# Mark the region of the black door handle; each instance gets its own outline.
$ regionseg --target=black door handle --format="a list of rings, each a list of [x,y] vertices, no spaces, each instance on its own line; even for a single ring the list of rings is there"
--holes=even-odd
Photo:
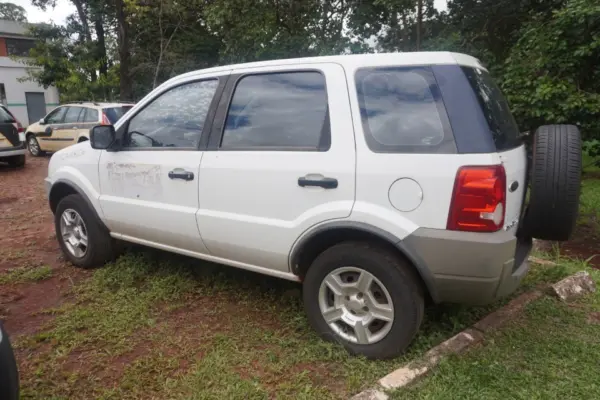
[[[326,189],[334,189],[338,187],[338,180],[334,178],[320,177],[311,178],[307,177],[299,177],[298,180],[298,185],[302,187],[306,187],[310,186],[319,187]]]
[[[187,181],[192,181],[194,178],[194,173],[192,172],[186,171],[182,169],[178,168],[174,170],[173,170],[168,173],[168,177],[171,179],[181,179]]]

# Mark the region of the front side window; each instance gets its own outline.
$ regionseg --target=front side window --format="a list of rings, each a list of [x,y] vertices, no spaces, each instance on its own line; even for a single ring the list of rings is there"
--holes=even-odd
[[[222,138],[221,149],[287,149],[328,150],[330,134],[326,85],[324,76],[320,72],[307,71],[251,75],[241,78],[236,88],[229,109]]]
[[[65,113],[64,123],[68,123],[72,124],[73,123],[77,123],[79,120],[79,116],[84,108],[78,107],[68,107],[66,114]]]
[[[65,113],[67,109],[66,107],[61,107],[59,108],[54,110],[46,117],[46,121],[44,121],[48,124],[54,124],[61,123],[63,120]]]
[[[356,75],[356,86],[365,138],[370,149],[376,152],[422,153],[455,153],[455,146],[447,115],[432,71],[426,67],[409,68],[401,67],[359,70]]]
[[[173,88],[162,94],[137,114],[129,120],[125,147],[138,148],[170,147],[175,148],[197,148],[204,125],[207,114],[218,85],[218,79],[189,83]]]

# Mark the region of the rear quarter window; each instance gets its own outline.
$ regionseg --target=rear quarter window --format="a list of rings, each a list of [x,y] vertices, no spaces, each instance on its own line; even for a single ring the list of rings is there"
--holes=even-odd
[[[487,71],[475,68],[467,67],[461,67],[474,92],[487,122],[498,152],[512,149],[520,146],[522,142],[518,127],[509,107],[508,103],[504,96]]]
[[[133,106],[123,106],[119,107],[115,107],[107,108],[103,109],[104,114],[105,114],[111,123],[111,124],[115,124],[126,112],[130,110]]]
[[[429,67],[395,67],[391,68],[369,68],[356,71],[356,86],[364,134],[369,148],[375,152],[410,153],[456,153],[456,147],[449,122],[435,78]]]

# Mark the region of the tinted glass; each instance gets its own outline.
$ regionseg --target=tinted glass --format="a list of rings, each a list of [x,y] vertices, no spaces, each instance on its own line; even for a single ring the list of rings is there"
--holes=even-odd
[[[98,110],[89,108],[85,110],[84,122],[99,122],[99,115]]]
[[[126,147],[164,147],[187,148],[197,148],[208,111],[218,85],[218,80],[211,80],[185,84],[172,89],[162,94],[129,121]]]
[[[111,124],[115,124],[126,112],[130,110],[133,106],[123,106],[119,107],[115,107],[107,108],[103,109],[104,114],[105,114],[111,123]]]
[[[0,123],[14,123],[15,121],[11,114],[6,110],[2,107],[0,107]]]
[[[464,72],[475,93],[487,121],[498,151],[506,150],[520,146],[521,142],[519,130],[510,110],[508,103],[500,90],[491,77],[488,72],[476,68],[462,67]]]
[[[51,112],[46,118],[46,122],[47,124],[58,123],[62,122],[64,116],[67,108],[65,107],[61,107]]]
[[[78,122],[79,116],[81,112],[83,109],[80,107],[68,107],[64,120],[64,123],[74,123]]]
[[[324,76],[317,72],[296,72],[245,76],[239,82],[235,90],[227,117],[221,147],[230,149],[257,148],[297,148],[326,150],[329,146],[329,125],[326,89]]]
[[[36,46],[34,40],[20,39],[6,38],[5,40],[7,52],[7,56],[14,56],[25,57],[29,56],[29,50]]]
[[[356,78],[356,86],[363,125],[368,145],[373,151],[390,152],[454,152],[455,148],[449,124],[433,74],[428,68],[388,68],[384,69],[366,69],[358,71]]]

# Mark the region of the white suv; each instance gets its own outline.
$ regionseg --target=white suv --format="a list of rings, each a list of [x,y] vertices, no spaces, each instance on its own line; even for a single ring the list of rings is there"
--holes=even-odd
[[[531,162],[503,96],[477,60],[461,54],[425,52],[342,56],[273,61],[213,68],[181,75],[156,88],[113,126],[93,127],[89,141],[55,153],[50,162],[47,183],[51,209],[55,215],[57,237],[66,257],[79,267],[94,267],[114,257],[114,239],[123,240],[303,283],[304,302],[311,324],[323,337],[342,342],[350,351],[372,358],[390,358],[404,351],[418,331],[426,302],[487,303],[514,290],[528,269],[527,258],[533,236],[559,240],[568,238],[576,217],[579,191],[580,141],[577,127],[561,125],[540,127],[535,135]],[[531,186],[528,207],[524,207],[527,187]]]

